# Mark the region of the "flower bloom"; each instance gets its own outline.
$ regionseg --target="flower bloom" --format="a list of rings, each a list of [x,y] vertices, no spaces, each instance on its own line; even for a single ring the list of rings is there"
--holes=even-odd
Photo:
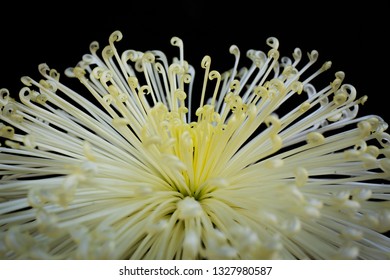
[[[130,50],[119,53],[115,45],[123,36],[118,30],[111,34],[108,45],[98,54],[99,46],[97,42],[90,44],[90,50],[74,68],[68,68],[64,74],[78,79],[86,90],[81,95],[59,81],[59,73],[43,64],[38,67],[43,77],[40,82],[25,76],[18,99],[12,97],[6,89],[0,90],[0,136],[3,140],[0,149],[0,256],[5,259],[313,259],[390,259],[390,240],[384,233],[390,230],[390,168],[389,135],[385,132],[387,125],[381,117],[373,115],[358,117],[358,107],[366,101],[366,96],[358,98],[354,86],[343,84],[344,72],[337,72],[333,81],[319,90],[312,83],[316,77],[331,67],[331,61],[312,71],[319,54],[313,50],[305,60],[297,47],[291,57],[279,57],[278,40],[272,37],[266,40],[270,51],[248,50],[247,57],[251,62],[248,68],[240,66],[240,51],[236,45],[229,49],[235,60],[232,70],[221,73],[212,69],[209,55],[201,61],[202,83],[196,99],[192,92],[196,70],[184,59],[183,42],[175,36],[170,42],[178,48],[179,54],[170,64],[163,52],[156,50],[145,52]]]

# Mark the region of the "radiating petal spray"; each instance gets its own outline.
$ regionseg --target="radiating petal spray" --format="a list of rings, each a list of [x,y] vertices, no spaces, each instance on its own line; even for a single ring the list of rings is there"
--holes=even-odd
[[[390,230],[390,153],[386,122],[377,115],[359,116],[358,110],[368,97],[358,95],[354,87],[343,83],[344,72],[336,72],[333,81],[320,88],[316,86],[317,76],[331,67],[331,61],[316,67],[317,51],[311,51],[306,58],[297,47],[290,57],[279,57],[277,38],[267,38],[268,51],[248,50],[243,60],[238,46],[232,46],[233,68],[225,72],[214,70],[209,56],[205,56],[195,79],[195,68],[184,59],[184,46],[180,38],[174,37],[170,41],[178,50],[178,56],[170,62],[163,52],[156,50],[143,52],[130,49],[119,53],[117,43],[123,36],[117,31],[111,34],[108,45],[101,51],[97,42],[90,44],[90,50],[75,67],[66,70],[64,74],[79,80],[86,88],[78,92],[68,87],[58,72],[44,64],[40,65],[41,80],[22,77],[23,87],[17,96],[5,89],[0,89],[0,135],[2,142],[0,150],[0,257],[6,259],[390,259],[390,240],[384,233]],[[198,92],[193,91],[195,81],[201,82]]]

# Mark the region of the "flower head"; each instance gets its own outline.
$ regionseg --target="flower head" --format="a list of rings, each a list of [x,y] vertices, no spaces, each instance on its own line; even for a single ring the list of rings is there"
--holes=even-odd
[[[75,67],[66,70],[65,75],[78,79],[86,90],[79,93],[63,84],[58,72],[43,64],[38,67],[43,78],[38,81],[28,77],[21,78],[24,85],[17,99],[5,89],[0,90],[0,137],[4,138],[0,151],[0,254],[2,258],[77,259],[265,259],[390,259],[390,239],[383,234],[390,229],[390,166],[389,135],[385,132],[387,125],[383,119],[376,115],[358,116],[358,108],[367,100],[366,96],[358,98],[354,86],[343,84],[344,72],[337,72],[333,81],[321,88],[316,88],[313,83],[320,74],[330,68],[331,62],[315,67],[318,54],[315,50],[304,57],[297,47],[291,57],[279,57],[278,40],[272,37],[267,40],[269,51],[250,50],[245,54],[251,62],[248,67],[241,66],[241,53],[236,45],[229,49],[234,58],[233,68],[225,72],[213,70],[209,55],[201,61],[201,86],[198,94],[194,92],[195,70],[184,58],[184,47],[181,39],[174,37],[171,41],[180,54],[169,63],[163,52],[156,50],[144,52],[133,50],[118,52],[116,44],[123,36],[117,31],[111,34],[108,45],[100,52],[97,41],[90,44],[90,50]]]

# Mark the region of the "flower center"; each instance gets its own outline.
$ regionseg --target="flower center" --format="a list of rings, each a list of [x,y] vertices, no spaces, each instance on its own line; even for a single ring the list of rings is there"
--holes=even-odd
[[[148,113],[148,120],[143,127],[141,138],[143,144],[150,157],[151,163],[171,188],[186,197],[191,197],[199,201],[208,196],[221,185],[226,185],[226,181],[218,177],[221,169],[218,163],[224,157],[224,153],[229,154],[225,146],[226,142],[224,134],[228,133],[225,129],[226,125],[223,126],[217,121],[218,117],[212,108],[206,105],[199,109],[197,114],[199,117],[197,122],[188,123],[184,117],[177,112],[169,111],[167,107],[160,102],[156,106],[152,107]]]

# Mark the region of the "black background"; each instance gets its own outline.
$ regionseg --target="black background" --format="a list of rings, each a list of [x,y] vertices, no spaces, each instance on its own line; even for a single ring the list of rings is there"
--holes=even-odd
[[[290,56],[295,47],[299,47],[304,54],[314,49],[319,51],[318,67],[327,60],[332,60],[332,68],[328,71],[330,83],[333,79],[335,71],[344,71],[346,75],[345,83],[350,83],[356,87],[358,96],[368,95],[368,101],[361,109],[362,114],[376,113],[389,120],[390,113],[387,107],[389,93],[388,49],[387,7],[373,1],[362,4],[355,3],[346,5],[340,2],[314,2],[310,4],[291,1],[285,3],[278,1],[241,1],[227,2],[182,0],[184,1],[107,1],[102,3],[92,2],[52,2],[48,4],[9,4],[8,8],[2,8],[2,18],[0,26],[0,88],[5,87],[16,95],[21,87],[20,77],[25,75],[40,78],[37,68],[40,63],[45,63],[62,73],[68,66],[75,66],[84,53],[89,52],[89,44],[93,41],[98,41],[102,49],[108,42],[109,35],[116,30],[121,30],[125,38],[116,45],[119,50],[134,49],[142,51],[153,49],[163,50],[169,57],[178,55],[178,49],[170,45],[171,36],[179,36],[184,42],[185,59],[195,67],[199,67],[203,55],[210,55],[212,59],[212,69],[223,71],[232,68],[234,61],[233,57],[229,52],[229,47],[234,43],[240,48],[242,60],[245,61],[245,54],[248,49],[270,50],[265,42],[268,37],[273,36],[279,38],[281,56]],[[62,81],[69,84],[63,74]]]
[[[199,66],[204,55],[210,55],[212,59],[212,69],[223,71],[232,68],[234,61],[233,57],[229,52],[229,47],[234,43],[241,49],[242,59],[248,49],[257,49],[265,51],[269,49],[265,42],[268,37],[273,36],[279,38],[281,56],[291,55],[295,47],[299,47],[305,53],[315,49],[319,52],[318,68],[325,61],[332,60],[329,82],[333,80],[333,73],[343,70],[346,74],[345,82],[356,86],[358,97],[368,94],[368,101],[360,110],[360,114],[378,114],[390,123],[390,111],[388,107],[389,85],[389,47],[388,10],[383,1],[372,1],[346,2],[354,4],[345,4],[340,1],[333,3],[329,1],[308,3],[272,1],[194,1],[184,0],[182,1],[136,1],[76,2],[51,2],[47,5],[43,4],[8,3],[8,7],[1,7],[0,32],[0,88],[8,88],[15,97],[23,85],[20,81],[20,77],[26,75],[39,79],[38,67],[39,63],[45,63],[62,73],[67,67],[75,66],[84,54],[89,52],[89,44],[93,41],[98,41],[102,49],[108,42],[109,35],[116,30],[121,30],[125,38],[117,44],[118,50],[133,49],[143,51],[154,49],[159,49],[167,53],[169,58],[178,55],[178,49],[170,45],[171,36],[179,36],[184,42],[185,59],[195,67]],[[62,74],[61,80],[66,84],[79,83],[74,80],[69,80]]]

